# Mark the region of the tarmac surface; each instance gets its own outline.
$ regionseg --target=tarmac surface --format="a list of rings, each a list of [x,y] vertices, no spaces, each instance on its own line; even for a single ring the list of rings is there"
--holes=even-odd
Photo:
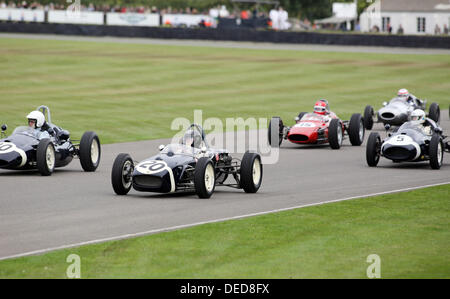
[[[278,50],[301,51],[338,52],[365,53],[401,54],[440,55],[450,55],[450,50],[445,49],[410,48],[388,47],[352,46],[330,45],[308,44],[285,44],[281,43],[249,42],[219,41],[197,40],[158,39],[142,38],[106,37],[71,36],[63,35],[39,34],[13,33],[0,33],[0,38],[17,38],[47,40],[75,41],[92,42],[120,43],[141,44],[167,45],[176,46],[187,46],[204,47],[227,48],[253,49],[260,50]]]
[[[194,194],[171,194],[141,193],[133,190],[126,196],[117,196],[113,191],[110,180],[111,169],[115,157],[122,152],[130,153],[134,160],[140,161],[157,153],[159,144],[168,144],[169,139],[138,142],[103,145],[101,165],[95,173],[83,173],[78,160],[74,160],[69,166],[55,171],[51,177],[42,177],[35,171],[14,171],[0,170],[0,259],[43,253],[52,250],[167,231],[205,223],[245,217],[288,209],[386,193],[403,191],[437,184],[450,183],[450,154],[444,153],[444,164],[440,170],[432,170],[428,162],[399,164],[383,158],[375,169],[368,167],[365,158],[365,143],[361,146],[351,146],[347,138],[341,150],[331,150],[329,146],[298,146],[285,141],[281,147],[277,163],[264,165],[263,183],[257,194],[246,194],[242,190],[220,187],[210,199],[200,199]],[[443,134],[450,132],[449,111],[441,111]],[[247,132],[245,136],[226,132],[238,141],[247,136],[250,141],[247,146],[254,144],[258,138]],[[265,144],[266,131],[262,129],[259,143]],[[375,124],[374,129],[385,135],[381,124]],[[263,163],[270,160],[263,157]],[[370,132],[366,130],[366,140]]]

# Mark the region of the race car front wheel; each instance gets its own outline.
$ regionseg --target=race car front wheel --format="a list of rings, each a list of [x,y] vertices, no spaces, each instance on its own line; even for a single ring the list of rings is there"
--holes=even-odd
[[[350,141],[353,146],[359,146],[363,143],[364,139],[365,132],[364,123],[363,117],[358,113],[357,114],[353,114],[350,120],[348,130],[349,137]]]
[[[95,132],[85,132],[81,138],[79,151],[80,163],[84,171],[89,172],[94,172],[100,164],[101,152],[100,140]]]
[[[338,149],[341,147],[343,139],[343,131],[341,121],[338,119],[332,119],[329,126],[328,131],[328,135],[329,143],[332,149]]]
[[[126,195],[130,190],[132,186],[132,174],[134,170],[134,163],[130,155],[124,153],[120,153],[116,158],[113,165],[111,176],[111,182],[114,190],[117,195]]]
[[[259,189],[262,183],[263,169],[260,155],[255,153],[251,153],[247,151],[244,155],[241,163],[240,172],[240,183],[242,187],[246,193],[256,193]]]
[[[279,125],[278,128],[278,135],[279,137],[278,142],[278,146],[280,146],[283,140],[283,134],[284,126],[283,122],[280,117],[272,117],[272,118],[269,123],[268,132],[268,139],[269,145],[273,146],[272,145],[272,137],[276,137],[276,131],[272,133],[272,126],[273,126],[277,127],[276,126],[277,121]]]
[[[376,132],[372,132],[369,136],[367,143],[366,150],[366,158],[367,164],[371,167],[376,167],[380,159],[381,153],[381,140],[380,135]]]
[[[55,167],[56,161],[55,149],[53,144],[50,139],[42,139],[39,143],[37,148],[36,159],[37,168],[42,176],[50,176],[53,172]]]
[[[370,130],[373,128],[374,120],[374,110],[372,106],[368,105],[365,107],[364,114],[364,126],[366,130]]]
[[[440,166],[441,168],[443,162],[444,146],[442,139],[438,134],[434,134],[431,139],[429,147],[430,165],[433,169],[440,169]]]
[[[440,120],[440,109],[438,104],[437,103],[433,103],[430,105],[429,112],[429,118],[436,122],[437,124]]]
[[[199,198],[210,198],[214,192],[215,188],[215,169],[213,164],[211,160],[207,157],[203,157],[198,160],[194,172],[194,182],[195,190]]]

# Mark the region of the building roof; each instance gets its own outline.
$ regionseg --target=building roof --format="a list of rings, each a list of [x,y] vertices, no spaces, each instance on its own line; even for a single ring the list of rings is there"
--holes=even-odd
[[[378,0],[374,5],[381,4],[380,8],[382,12],[450,12],[450,0]]]

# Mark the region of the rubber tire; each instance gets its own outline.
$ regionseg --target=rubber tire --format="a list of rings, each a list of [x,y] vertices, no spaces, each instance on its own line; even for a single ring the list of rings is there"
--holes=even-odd
[[[440,109],[438,104],[437,103],[433,103],[430,105],[429,112],[429,118],[436,122],[437,123],[439,123],[440,119]]]
[[[80,163],[84,171],[89,172],[94,172],[100,164],[101,156],[101,146],[99,138],[95,132],[88,131],[84,133],[82,137],[80,142],[79,153]],[[92,162],[91,155],[91,146],[94,139],[97,141],[98,145],[99,154],[98,161],[95,163]]]
[[[330,146],[333,149],[340,149],[341,145],[338,141],[338,136],[337,131],[339,126],[342,128],[342,125],[340,120],[338,119],[332,119],[330,122],[330,124],[328,130],[328,138]],[[342,136],[341,137],[343,140],[343,130],[342,130],[341,131]]]
[[[279,142],[278,146],[280,146],[282,144],[283,138],[283,131],[284,125],[280,117],[272,117],[272,118],[269,123],[268,132],[268,141],[270,146],[272,146],[271,135],[271,127],[272,121],[273,119],[278,118],[279,120]]]
[[[134,163],[130,155],[125,153],[120,153],[116,158],[113,164],[113,165],[111,173],[111,181],[113,188],[114,192],[118,195],[127,195],[130,190],[132,186],[128,187],[124,186],[123,182],[122,181],[123,171],[123,167],[126,162],[129,161],[132,163],[133,169],[134,167]]]
[[[374,116],[374,110],[372,106],[368,105],[365,107],[364,114],[364,126],[366,130],[370,130],[373,128],[374,122],[373,118]]]
[[[303,116],[307,114],[307,112],[300,112],[298,116],[299,120],[301,120]]]
[[[439,169],[442,165],[443,161],[444,147],[441,136],[437,134],[434,134],[431,139],[429,147],[430,165],[432,169]],[[441,153],[442,157],[441,164],[439,164],[437,152],[437,149],[439,144],[441,144]]]
[[[55,152],[55,165],[56,163],[56,154],[54,146],[50,139],[46,138],[41,140],[40,141],[37,148],[36,157],[36,162],[37,168],[39,172],[42,176],[49,176],[53,173],[54,169],[49,169],[47,165],[46,153],[48,146],[52,147],[54,152]]]
[[[364,142],[365,130],[364,124],[364,120],[361,114],[357,113],[352,115],[349,123],[348,132],[350,141],[353,146],[359,146]],[[359,135],[359,131],[362,126],[363,131],[363,135],[361,139],[360,139]]]
[[[194,172],[194,183],[196,194],[197,194],[199,198],[204,198],[206,199],[211,197],[214,192],[215,188],[216,182],[214,182],[214,185],[211,191],[206,190],[205,181],[205,174],[206,168],[210,163],[213,167],[214,171],[214,175],[213,176],[215,181],[215,170],[214,166],[212,162],[209,158],[205,157],[201,157],[196,164],[196,166]]]
[[[377,153],[377,148],[378,144],[381,144],[381,140],[380,136],[378,132],[372,132],[369,136],[367,143],[366,150],[366,159],[368,166],[372,167],[376,167],[380,159],[381,155]]]
[[[256,193],[259,189],[262,183],[263,174],[263,170],[261,156],[258,154],[247,151],[244,155],[241,162],[240,173],[240,184],[241,188],[243,188],[246,193]],[[260,175],[261,175],[259,183],[255,185],[253,181],[253,164],[256,159],[259,159],[261,167],[261,171]]]

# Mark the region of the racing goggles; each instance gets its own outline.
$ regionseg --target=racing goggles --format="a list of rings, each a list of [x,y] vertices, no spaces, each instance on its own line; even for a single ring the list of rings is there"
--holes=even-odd
[[[326,107],[320,106],[315,106],[314,109],[315,112],[324,112],[326,111]]]

